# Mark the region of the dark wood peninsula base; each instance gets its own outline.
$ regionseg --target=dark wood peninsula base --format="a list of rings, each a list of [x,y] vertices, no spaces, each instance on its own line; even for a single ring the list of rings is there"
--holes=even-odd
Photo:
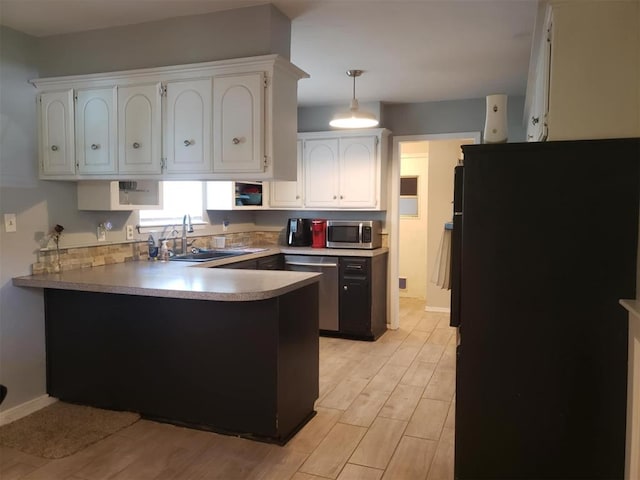
[[[45,289],[47,370],[47,392],[61,400],[103,408],[138,412],[147,418],[283,444],[314,415],[314,402],[318,397],[318,284],[314,283],[272,298],[253,301],[221,301],[155,297],[53,289]]]

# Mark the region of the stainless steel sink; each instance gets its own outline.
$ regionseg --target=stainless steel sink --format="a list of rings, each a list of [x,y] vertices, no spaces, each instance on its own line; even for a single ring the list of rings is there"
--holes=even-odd
[[[247,254],[252,252],[236,251],[204,250],[197,251],[199,252],[176,255],[171,257],[170,260],[175,261],[202,262],[224,258],[243,255]]]

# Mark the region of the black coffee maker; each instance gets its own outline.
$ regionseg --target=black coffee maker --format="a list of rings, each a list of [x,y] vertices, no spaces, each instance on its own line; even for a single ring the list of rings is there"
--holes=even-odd
[[[286,242],[288,246],[312,246],[312,220],[304,218],[289,218],[287,224]]]

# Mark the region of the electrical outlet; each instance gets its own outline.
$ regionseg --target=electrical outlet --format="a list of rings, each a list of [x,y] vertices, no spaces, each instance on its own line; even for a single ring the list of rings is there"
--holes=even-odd
[[[126,225],[126,239],[129,240],[133,240],[134,236],[134,229],[133,225]]]
[[[97,241],[101,242],[102,241],[106,241],[106,229],[103,227],[105,226],[99,226],[98,225],[96,234],[97,236]]]
[[[15,232],[17,231],[16,218],[16,214],[14,213],[6,213],[4,215],[5,231],[8,233]]]

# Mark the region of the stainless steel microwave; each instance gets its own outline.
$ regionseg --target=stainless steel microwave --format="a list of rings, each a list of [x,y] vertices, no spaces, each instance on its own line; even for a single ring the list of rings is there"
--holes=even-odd
[[[373,249],[381,246],[381,221],[331,220],[327,220],[327,225],[326,248]]]

